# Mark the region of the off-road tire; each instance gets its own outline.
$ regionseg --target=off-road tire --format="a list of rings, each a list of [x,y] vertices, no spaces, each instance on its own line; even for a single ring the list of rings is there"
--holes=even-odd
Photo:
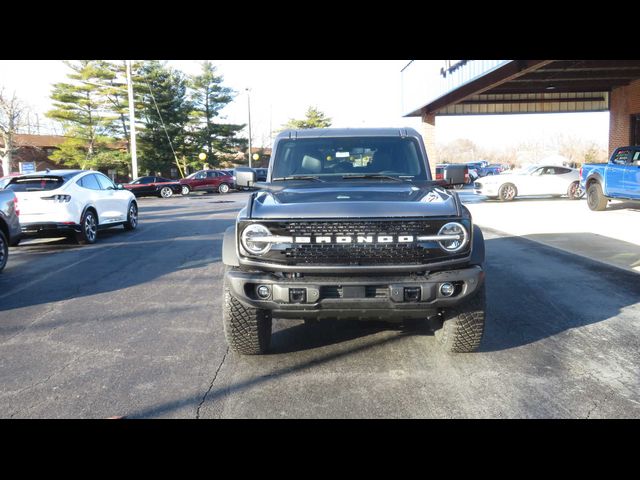
[[[93,244],[97,241],[98,227],[98,217],[93,209],[89,208],[83,213],[80,224],[80,232],[75,232],[75,239],[78,244],[83,245]]]
[[[485,287],[484,283],[475,294],[462,304],[447,309],[444,313],[444,318],[442,327],[435,331],[435,338],[443,349],[449,353],[467,353],[476,351],[479,347],[483,336],[485,321],[485,312],[486,304]]]
[[[510,183],[506,183],[500,187],[498,194],[498,198],[502,201],[512,201],[517,195],[517,190],[516,186]],[[512,191],[509,189],[513,189]]]
[[[259,309],[248,307],[239,302],[232,294],[228,287],[225,284],[224,291],[223,318],[224,334],[230,349],[240,354],[247,355],[257,355],[266,353],[270,343],[271,338],[272,322],[271,312],[268,310]]]
[[[602,211],[606,209],[608,202],[607,198],[603,194],[602,189],[599,183],[595,182],[588,186],[587,193],[587,201],[589,208],[593,211]]]

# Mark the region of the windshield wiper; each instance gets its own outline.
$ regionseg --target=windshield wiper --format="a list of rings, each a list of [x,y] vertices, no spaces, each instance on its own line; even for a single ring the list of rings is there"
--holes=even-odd
[[[292,175],[290,176],[289,176],[273,178],[272,181],[276,181],[297,180],[309,180],[323,182],[325,181],[321,179],[316,176],[306,175]]]
[[[387,175],[379,174],[356,174],[352,175],[345,175],[341,177],[344,179],[356,179],[365,178],[363,179],[373,178],[390,179],[395,181],[404,183],[406,179]]]

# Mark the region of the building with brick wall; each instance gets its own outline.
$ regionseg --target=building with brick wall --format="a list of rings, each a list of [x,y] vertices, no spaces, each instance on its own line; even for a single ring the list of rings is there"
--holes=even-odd
[[[19,149],[13,155],[14,171],[18,172],[19,162],[34,162],[36,167],[36,171],[46,170],[48,168],[58,168],[56,163],[52,161],[49,157],[66,138],[65,136],[45,135],[21,134],[14,134],[14,141]],[[0,147],[5,147],[2,139],[0,136]],[[6,175],[2,170],[2,166],[0,163],[0,175]]]

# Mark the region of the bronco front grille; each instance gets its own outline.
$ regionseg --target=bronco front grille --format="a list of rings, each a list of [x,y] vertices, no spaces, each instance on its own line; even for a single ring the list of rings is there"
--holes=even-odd
[[[414,219],[409,218],[400,220],[373,220],[365,219],[359,220],[287,221],[260,222],[268,228],[271,234],[293,239],[306,238],[307,242],[295,241],[288,243],[274,244],[269,252],[258,259],[290,265],[326,266],[341,265],[365,266],[388,265],[421,265],[445,260],[465,257],[468,253],[468,248],[455,255],[446,254],[436,241],[413,241],[420,235],[436,235],[445,223],[452,221],[452,218]],[[372,242],[359,242],[358,236],[370,237]],[[349,243],[340,242],[340,237],[349,237]],[[315,241],[316,236],[327,239],[321,243]],[[400,241],[401,238],[411,238],[411,241]],[[387,241],[380,241],[380,237],[386,237]]]

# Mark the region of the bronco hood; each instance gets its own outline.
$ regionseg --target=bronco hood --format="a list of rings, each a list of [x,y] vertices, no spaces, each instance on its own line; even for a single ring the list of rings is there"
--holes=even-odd
[[[304,185],[286,186],[278,191],[265,191],[257,193],[250,210],[252,218],[277,219],[310,218],[357,218],[390,217],[455,216],[461,215],[457,195],[440,187],[429,185],[370,182],[363,181],[356,184],[350,182],[328,185]]]

